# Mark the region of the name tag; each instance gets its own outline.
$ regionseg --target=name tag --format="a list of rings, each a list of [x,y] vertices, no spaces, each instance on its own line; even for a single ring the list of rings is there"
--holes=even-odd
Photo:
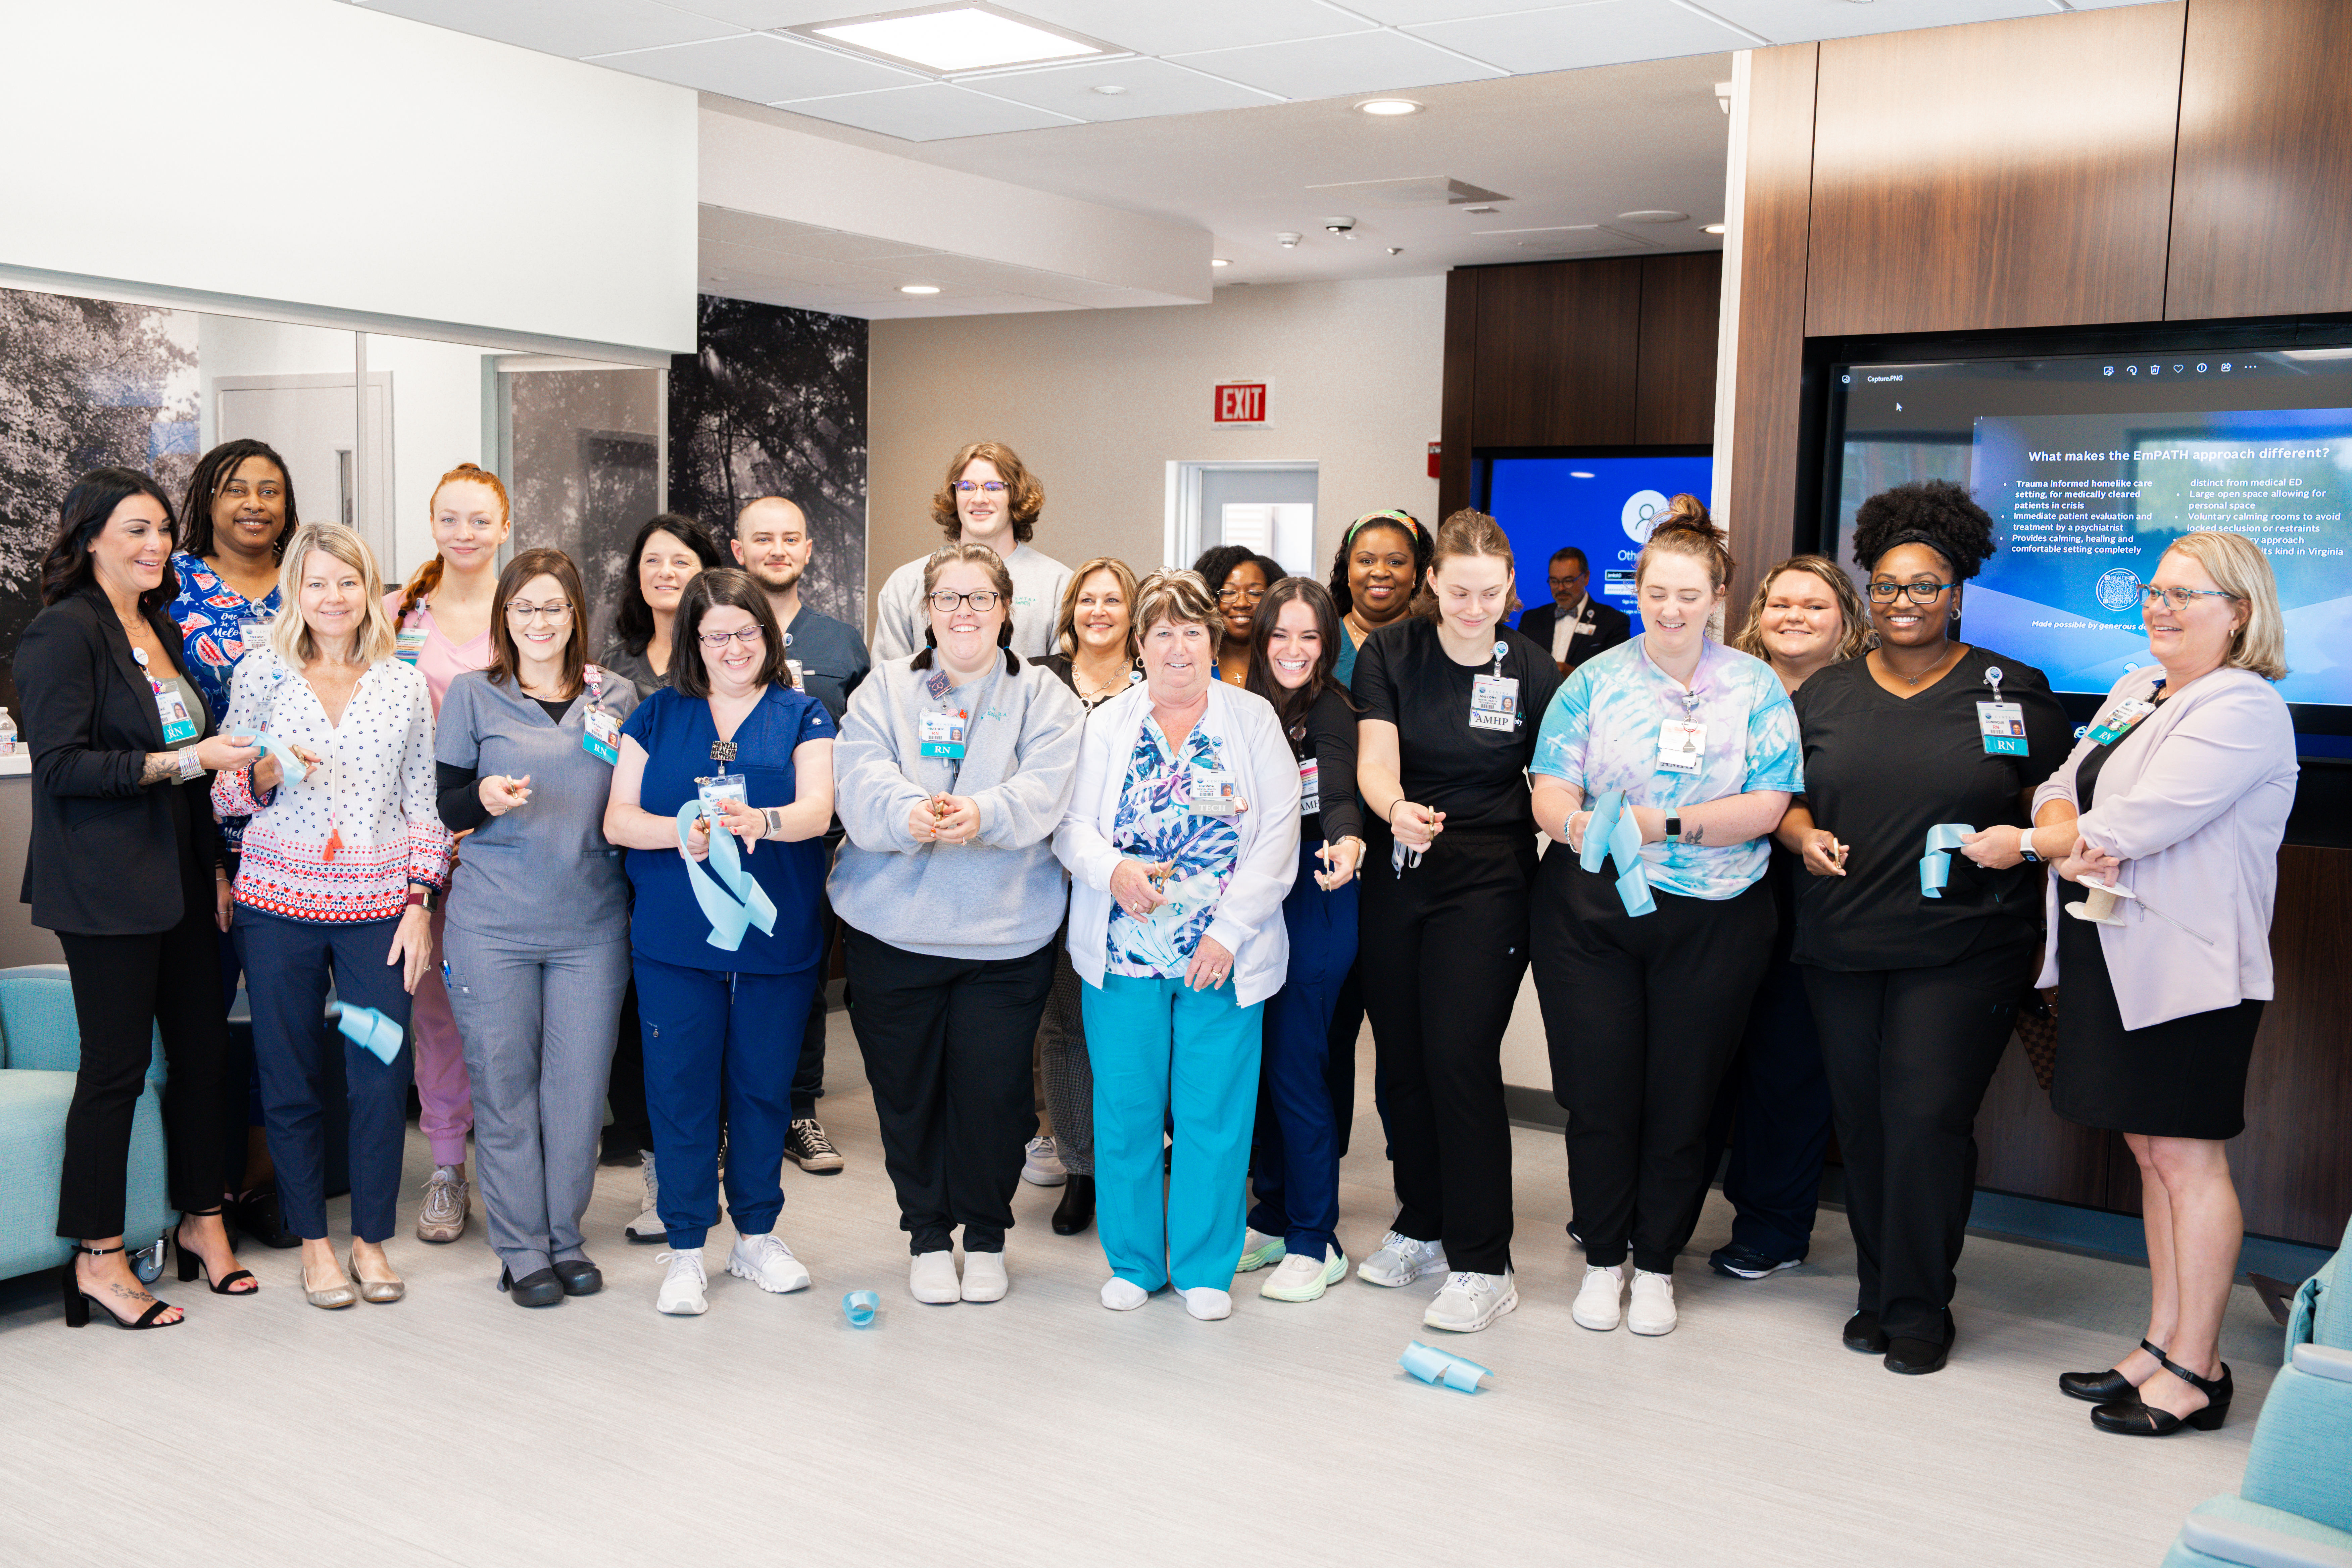
[[[787,664],[791,686],[795,689],[805,691],[805,684],[803,677],[803,665],[800,659],[787,658]]]
[[[395,644],[395,657],[413,667],[418,662],[428,635],[425,628],[419,626],[397,630]]]
[[[2087,731],[2095,744],[2113,745],[2129,732],[2148,715],[2156,710],[2156,705],[2145,700],[2132,699],[2119,704],[2112,712]]]
[[[612,714],[600,709],[591,708],[585,712],[585,729],[583,738],[583,750],[609,764],[618,763],[619,754],[620,723]]]
[[[948,712],[928,711],[919,715],[919,735],[921,755],[928,757],[961,760],[966,752],[965,738],[968,716],[962,711]]]
[[[1237,783],[1231,774],[1220,769],[1195,765],[1190,773],[1190,809],[1195,814],[1228,816],[1237,814],[1241,807]]]
[[[1667,721],[1662,724],[1658,751],[1658,767],[1663,770],[1696,773],[1704,759],[1705,724],[1695,721]]]
[[[1300,814],[1302,818],[1319,815],[1319,760],[1311,757],[1299,763],[1300,797]]]
[[[143,650],[133,648],[134,659],[148,680],[157,710],[166,745],[175,747],[196,737],[198,731],[184,700],[173,686],[156,679],[149,669],[147,658]]]
[[[1516,729],[1519,721],[1517,700],[1519,681],[1515,678],[1488,675],[1474,676],[1469,718],[1472,728],[1508,732]]]
[[[1976,705],[1984,751],[1987,754],[2021,756],[2029,754],[2021,705],[2013,702],[1979,700]]]
[[[697,778],[698,792],[706,818],[715,818],[719,814],[719,801],[729,800],[748,804],[748,778],[744,775],[722,773],[715,775]]]

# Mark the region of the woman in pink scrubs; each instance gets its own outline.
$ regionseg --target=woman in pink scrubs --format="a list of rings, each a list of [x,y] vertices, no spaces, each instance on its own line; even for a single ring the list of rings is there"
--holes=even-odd
[[[397,628],[397,655],[426,677],[436,718],[453,678],[488,667],[499,549],[510,531],[508,495],[498,476],[471,464],[462,464],[443,476],[429,500],[436,554],[383,602]],[[465,1153],[474,1118],[463,1047],[441,977],[443,917],[437,907],[433,912],[434,959],[415,990],[411,1019],[415,1039],[415,1080],[434,1165],[416,1227],[419,1239],[436,1244],[456,1241],[470,1219]]]

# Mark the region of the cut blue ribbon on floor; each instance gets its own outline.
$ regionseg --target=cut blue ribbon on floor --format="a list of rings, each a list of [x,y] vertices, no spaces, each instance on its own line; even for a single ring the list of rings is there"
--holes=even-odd
[[[1490,1370],[1454,1354],[1414,1341],[1409,1343],[1399,1363],[1411,1375],[1424,1383],[1474,1394],[1481,1390],[1481,1379],[1493,1376]]]
[[[847,1320],[853,1327],[864,1328],[872,1325],[878,1309],[878,1296],[872,1289],[862,1289],[846,1293],[843,1299],[843,1310]]]
[[[1959,849],[1962,836],[1977,831],[1968,824],[1947,823],[1932,826],[1926,837],[1926,851],[1919,864],[1920,890],[1923,897],[1940,900],[1942,889],[1948,885],[1950,868],[1949,856],[1945,852]]]
[[[698,863],[687,857],[688,880],[698,901],[712,927],[707,941],[722,951],[738,951],[747,928],[755,925],[764,934],[772,933],[777,911],[771,899],[742,866],[734,836],[715,823],[709,836],[708,861]],[[687,845],[691,826],[704,810],[698,798],[681,805],[676,816],[681,850]]]
[[[343,1035],[373,1054],[388,1066],[393,1063],[402,1048],[405,1030],[377,1010],[347,1003],[341,1005],[336,1026]]]
[[[1642,833],[1632,813],[1627,810],[1624,792],[1612,791],[1602,794],[1593,804],[1579,861],[1586,871],[1599,872],[1606,859],[1614,859],[1619,873],[1615,887],[1627,914],[1639,917],[1654,911],[1655,906],[1640,855]]]

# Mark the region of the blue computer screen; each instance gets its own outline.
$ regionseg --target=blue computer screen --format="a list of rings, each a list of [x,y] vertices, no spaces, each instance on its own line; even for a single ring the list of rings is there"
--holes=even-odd
[[[1571,544],[1584,552],[1591,567],[1590,594],[1633,616],[1636,634],[1641,628],[1633,594],[1633,563],[1655,521],[1676,493],[1710,496],[1713,458],[1689,455],[1590,457],[1546,455],[1481,458],[1482,508],[1496,518],[1513,542],[1518,595],[1528,608],[1549,602],[1547,564],[1554,551]]]

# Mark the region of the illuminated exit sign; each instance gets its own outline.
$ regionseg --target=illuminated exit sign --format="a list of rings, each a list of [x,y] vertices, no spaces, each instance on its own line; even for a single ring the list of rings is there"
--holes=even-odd
[[[1268,422],[1269,383],[1263,381],[1235,381],[1216,384],[1213,388],[1213,424],[1222,426],[1263,426]]]

